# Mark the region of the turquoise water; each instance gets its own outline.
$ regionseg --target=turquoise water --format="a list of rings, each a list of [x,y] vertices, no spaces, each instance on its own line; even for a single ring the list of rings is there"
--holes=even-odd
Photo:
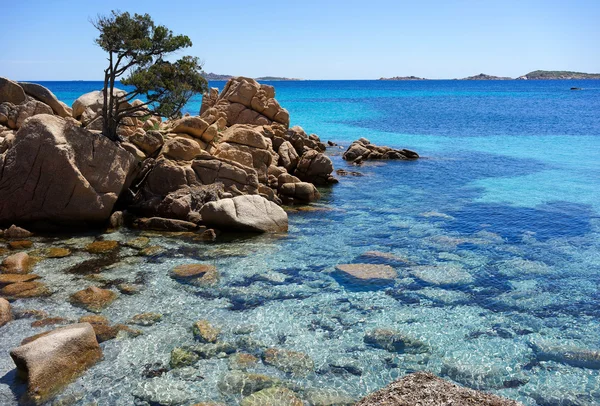
[[[123,296],[103,312],[113,323],[124,322],[136,313],[155,311],[166,315],[162,322],[144,329],[144,336],[104,342],[105,359],[66,391],[80,400],[79,405],[96,398],[99,404],[186,404],[211,399],[236,405],[242,397],[219,389],[219,383],[232,373],[228,358],[201,360],[190,369],[171,371],[152,379],[141,374],[146,364],[167,363],[173,347],[193,344],[190,323],[202,317],[223,328],[222,341],[234,343],[239,350],[260,354],[261,345],[303,352],[312,358],[316,370],[304,376],[290,375],[261,362],[250,370],[278,377],[300,393],[315,387],[357,398],[415,370],[428,370],[467,386],[517,399],[528,405],[600,405],[600,253],[600,81],[421,82],[319,81],[313,82],[274,82],[279,102],[290,111],[292,123],[345,146],[362,136],[375,143],[414,149],[423,157],[415,162],[374,162],[355,169],[341,159],[342,148],[328,150],[336,167],[359,171],[365,176],[341,178],[338,185],[322,191],[323,199],[316,204],[317,211],[291,213],[288,236],[243,238],[209,244],[152,235],[152,244],[164,246],[166,253],[150,258],[136,256],[133,249],[122,248],[115,264],[101,270],[103,279],[133,281],[143,275],[143,290],[139,295]],[[15,302],[17,308],[36,308],[74,319],[86,313],[67,304],[65,298],[90,280],[65,271],[92,255],[77,251],[74,257],[39,262],[35,270],[56,293],[51,298]],[[336,274],[335,265],[345,263],[375,263],[392,265],[399,275],[391,286],[357,285]],[[216,288],[184,286],[168,278],[170,268],[188,262],[214,263],[222,275]],[[425,353],[391,352],[365,343],[364,335],[377,328],[394,330],[425,344]],[[29,326],[30,320],[18,320],[0,329],[2,349],[12,348],[25,336],[41,331]],[[80,94],[100,87],[98,82],[46,82],[48,87],[69,104]],[[11,404],[19,388],[11,382],[12,365],[7,358],[0,360],[0,403]],[[78,241],[36,240],[34,244],[81,247],[91,236]],[[125,231],[104,237],[123,241],[136,235]],[[192,100],[186,109],[195,115],[199,109],[200,100]],[[368,251],[377,251],[392,255],[374,256]]]

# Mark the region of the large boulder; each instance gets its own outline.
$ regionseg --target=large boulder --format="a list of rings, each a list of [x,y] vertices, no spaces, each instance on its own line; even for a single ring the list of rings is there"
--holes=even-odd
[[[93,134],[59,117],[43,114],[28,119],[16,134],[14,142],[0,157],[0,167],[4,168],[0,175],[0,194],[11,198],[0,199],[0,223],[18,223],[47,222],[73,224],[105,222],[110,216],[114,205],[122,191],[127,187],[135,167],[136,158],[105,137]]]
[[[88,323],[80,323],[56,329],[26,344],[11,350],[10,355],[17,366],[17,376],[27,382],[27,390],[23,403],[41,404],[48,400],[65,386],[102,358],[102,351],[99,347],[93,327]]]
[[[494,395],[481,392],[459,386],[439,378],[429,372],[417,372],[406,376],[396,381],[384,388],[362,399],[354,406],[402,406],[417,405],[440,406],[454,405],[469,406],[523,406],[521,403]]]
[[[27,100],[26,95],[22,87],[17,83],[6,78],[0,77],[0,103],[5,102],[9,102],[16,105],[23,103]]]
[[[101,89],[100,91],[93,91],[85,94],[76,99],[72,106],[72,114],[74,118],[81,121],[84,126],[89,124],[92,120],[101,114],[104,103],[104,93]],[[116,96],[123,95],[127,92],[114,88],[112,94]]]
[[[238,231],[261,232],[280,232],[287,231],[288,227],[288,218],[286,212],[276,204],[258,195],[244,195],[231,198],[223,199],[218,201],[205,204],[200,211],[203,223],[217,228]]]
[[[48,89],[41,85],[34,83],[23,82],[19,82],[19,85],[22,87],[26,94],[50,106],[54,113],[62,117],[72,117],[72,110],[67,106],[63,103],[59,101],[53,93]]]
[[[317,185],[324,185],[338,182],[331,174],[333,171],[333,164],[330,158],[323,154],[315,150],[308,150],[300,159],[295,172],[293,174],[303,181],[310,182]]]

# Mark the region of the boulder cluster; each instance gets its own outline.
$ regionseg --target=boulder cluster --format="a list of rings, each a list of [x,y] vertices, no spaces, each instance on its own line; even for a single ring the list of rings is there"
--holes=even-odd
[[[0,194],[11,197],[0,201],[0,224],[53,225],[89,225],[109,222],[116,227],[129,220],[133,224],[192,230],[201,225],[248,231],[287,231],[287,215],[279,206],[283,204],[309,203],[321,197],[316,187],[335,183],[332,161],[324,154],[326,147],[315,134],[308,135],[298,126],[289,128],[289,113],[276,101],[274,88],[243,77],[231,79],[220,94],[216,88],[204,96],[200,115],[164,121],[144,110],[135,117],[126,118],[117,131],[122,141],[116,144],[101,134],[104,93],[96,91],[80,96],[70,109],[43,86],[0,79]],[[114,214],[115,210],[123,210],[125,214]],[[131,104],[135,106],[143,101],[135,100]],[[115,89],[115,95],[123,91]]]
[[[378,146],[370,143],[370,141],[364,138],[360,138],[360,139],[352,143],[343,155],[343,159],[359,164],[366,160],[412,160],[417,159],[420,157],[416,152],[406,149],[397,150],[386,146]]]

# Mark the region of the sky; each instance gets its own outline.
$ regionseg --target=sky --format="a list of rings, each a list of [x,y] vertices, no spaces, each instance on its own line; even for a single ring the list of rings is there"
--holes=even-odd
[[[468,0],[361,0],[205,1],[201,0],[187,1],[95,1],[29,0],[3,4],[0,25],[0,75],[16,80],[101,80],[107,63],[105,53],[93,43],[98,34],[89,19],[116,10],[150,14],[156,23],[165,25],[175,33],[188,35],[195,45],[179,52],[177,56],[192,55],[201,58],[206,72],[256,77],[263,76],[280,76],[307,79],[374,79],[384,77],[412,75],[435,79],[464,77],[481,73],[516,77],[534,70],[569,70],[600,73],[600,0],[519,0]]]

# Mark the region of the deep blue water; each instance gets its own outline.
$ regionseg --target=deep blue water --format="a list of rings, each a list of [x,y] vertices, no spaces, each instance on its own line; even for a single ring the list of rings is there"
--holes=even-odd
[[[232,326],[252,324],[254,339],[309,354],[315,361],[318,373],[293,380],[297,385],[328,388],[357,397],[382,386],[409,371],[428,370],[468,386],[494,392],[533,405],[600,405],[600,372],[594,368],[582,368],[559,357],[549,360],[534,352],[542,343],[561,355],[574,349],[600,352],[600,81],[306,81],[298,82],[273,82],[280,104],[289,110],[292,124],[345,146],[362,136],[377,144],[414,149],[423,157],[415,162],[375,162],[356,169],[341,160],[342,149],[329,149],[336,167],[360,171],[364,177],[343,177],[337,186],[322,190],[323,199],[315,205],[317,211],[290,214],[290,232],[286,239],[260,237],[206,246],[156,239],[172,254],[138,266],[154,275],[147,295],[121,299],[121,308],[106,311],[115,322],[143,310],[170,313],[164,328],[149,331],[143,338],[106,346],[109,361],[95,369],[78,383],[84,388],[94,387],[94,377],[104,377],[110,388],[97,390],[95,397],[107,402],[130,395],[140,379],[131,377],[119,383],[114,364],[134,375],[142,363],[166,358],[173,346],[185,344],[189,323],[204,313],[231,334]],[[182,289],[164,276],[171,266],[192,261],[210,261],[223,273],[218,290]],[[333,268],[340,263],[390,263],[399,274],[392,286],[360,286],[340,276]],[[393,329],[423,341],[431,348],[427,354],[393,354],[364,344],[364,333],[375,328]],[[205,361],[197,368],[206,370],[205,380],[193,388],[191,397],[236,402],[215,390],[216,383],[227,371],[226,361]],[[100,88],[101,82],[41,82],[69,104],[83,93]],[[361,376],[333,373],[331,359],[355,362],[363,371]],[[184,110],[197,115],[201,99],[195,97]],[[170,374],[164,385],[183,385],[180,377]],[[395,259],[372,256],[368,250],[394,254]],[[276,373],[272,368],[259,366],[257,372]],[[210,84],[222,89],[224,81]]]

